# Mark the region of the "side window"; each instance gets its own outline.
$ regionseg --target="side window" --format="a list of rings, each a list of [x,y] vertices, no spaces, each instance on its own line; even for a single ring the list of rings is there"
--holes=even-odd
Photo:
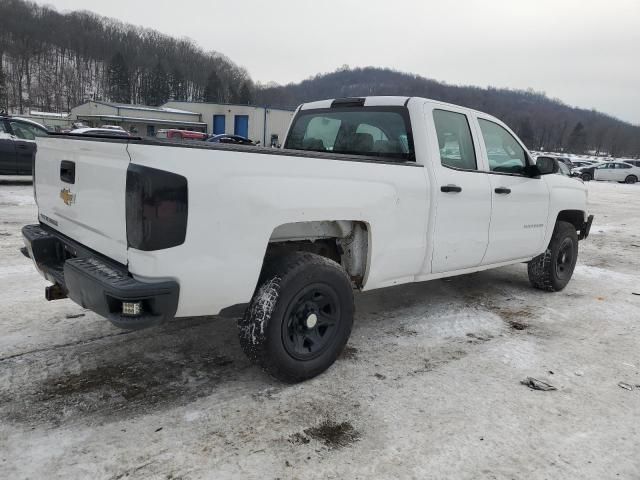
[[[626,169],[631,168],[631,166],[626,164],[620,163],[622,164],[618,164],[618,168],[621,169]]]
[[[42,137],[48,135],[43,130],[32,125],[27,124],[22,122],[13,121],[9,123],[15,134],[18,138],[29,140],[33,140],[37,137]]]
[[[441,163],[443,166],[467,170],[477,170],[477,165],[476,156],[470,129],[466,115],[449,111],[441,110],[434,110],[433,115],[438,141]]]
[[[521,174],[527,163],[525,151],[510,133],[498,124],[482,119],[478,119],[487,152],[490,170],[496,172],[504,173]]]
[[[8,133],[4,123],[1,119],[0,122],[0,133]]]

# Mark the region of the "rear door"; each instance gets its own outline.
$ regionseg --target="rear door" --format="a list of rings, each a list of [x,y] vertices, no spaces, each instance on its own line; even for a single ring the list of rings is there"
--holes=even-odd
[[[17,174],[16,163],[15,140],[7,130],[4,122],[0,117],[0,174],[10,175]]]
[[[488,174],[483,171],[481,161],[477,156],[478,145],[471,132],[470,121],[464,110],[448,106],[443,109],[426,106],[427,125],[433,125],[435,135],[429,135],[438,140],[434,146],[434,171],[437,191],[432,262],[431,269],[432,273],[448,272],[478,266],[481,262],[487,248],[491,210],[491,194]]]
[[[40,139],[36,165],[36,197],[41,221],[78,242],[123,264],[127,262],[126,215],[126,179],[129,162],[126,139],[97,139],[57,136]]]
[[[491,119],[478,116],[477,120],[482,141],[482,151],[489,168],[489,176],[492,201],[492,209],[489,233],[489,245],[481,264],[486,265],[535,256],[540,253],[543,245],[549,207],[549,189],[543,178],[530,178],[524,174],[524,167],[533,163],[523,146],[510,131]]]

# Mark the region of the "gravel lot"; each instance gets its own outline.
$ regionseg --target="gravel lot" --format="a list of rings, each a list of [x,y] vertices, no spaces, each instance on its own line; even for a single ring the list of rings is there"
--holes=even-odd
[[[291,386],[278,383],[248,364],[239,347],[234,318],[180,319],[158,328],[133,333],[120,331],[101,318],[67,300],[48,303],[44,299],[45,282],[19,252],[21,225],[35,222],[36,212],[29,183],[0,180],[0,478],[186,479],[199,478],[476,478],[565,479],[640,478],[640,295],[640,256],[640,186],[590,182],[590,206],[596,217],[590,238],[581,244],[580,259],[572,281],[562,293],[548,294],[529,288],[524,265],[357,295],[355,328],[346,351],[333,368],[313,381]],[[529,375],[555,385],[558,391],[534,391],[519,383]]]

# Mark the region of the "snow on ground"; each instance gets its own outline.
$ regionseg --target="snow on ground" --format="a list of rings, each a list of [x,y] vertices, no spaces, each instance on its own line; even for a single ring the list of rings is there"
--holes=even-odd
[[[239,348],[234,318],[200,318],[177,320],[158,328],[133,333],[120,331],[101,318],[67,300],[47,303],[42,296],[46,284],[19,252],[21,226],[36,220],[30,185],[0,181],[0,470],[3,478],[187,479],[200,478],[523,478],[640,479],[640,312],[640,290],[640,186],[589,182],[590,204],[595,214],[594,235],[580,245],[580,259],[573,280],[563,292],[550,294],[530,289],[524,264],[454,278],[358,294],[354,332],[343,357],[328,372],[306,383],[292,386],[274,381],[249,364]],[[544,379],[559,389],[551,392],[532,391],[518,382],[528,376]],[[618,386],[619,381],[633,386],[631,392]]]

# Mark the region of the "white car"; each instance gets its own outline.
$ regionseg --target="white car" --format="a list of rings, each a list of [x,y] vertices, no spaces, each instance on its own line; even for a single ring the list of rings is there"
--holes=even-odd
[[[124,328],[143,328],[177,317],[214,315],[230,306],[249,304],[238,326],[241,346],[250,359],[281,380],[293,382],[311,378],[329,368],[347,343],[353,325],[354,309],[353,289],[368,290],[459,275],[526,261],[531,285],[546,291],[561,291],[570,280],[577,260],[578,241],[588,236],[593,216],[587,214],[587,191],[584,184],[562,175],[553,175],[555,160],[541,156],[535,164],[523,143],[503,122],[485,113],[417,97],[370,97],[318,101],[301,105],[294,114],[283,149],[215,143],[172,143],[146,138],[103,139],[69,135],[45,138],[35,163],[35,193],[40,223],[23,227],[24,243],[36,267],[53,285],[45,289],[48,300],[68,297]]]
[[[76,135],[91,135],[100,136],[123,137],[128,137],[131,135],[123,129],[99,128],[85,127],[72,130],[68,133]]]
[[[630,184],[636,183],[640,177],[640,167],[638,167],[628,163],[619,161],[614,161],[612,162],[606,162],[595,167],[594,172],[594,179],[596,180],[613,181],[622,182]]]

